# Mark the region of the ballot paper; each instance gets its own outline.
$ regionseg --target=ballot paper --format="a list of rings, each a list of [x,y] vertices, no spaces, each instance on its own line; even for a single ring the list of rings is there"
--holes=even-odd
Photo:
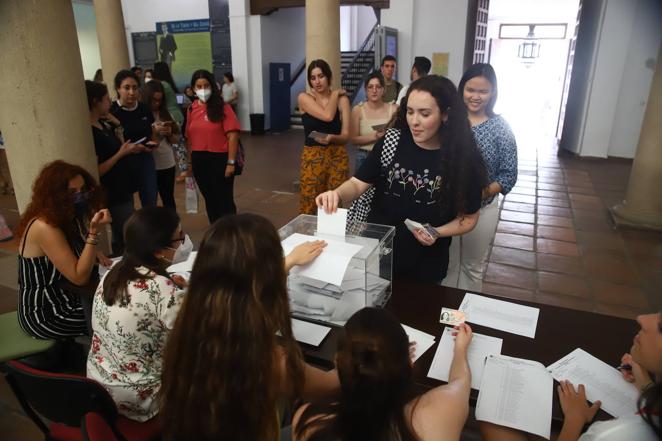
[[[297,341],[314,346],[319,346],[332,328],[292,318],[292,329],[294,337]]]
[[[293,268],[290,272],[296,274],[340,286],[348,266],[353,256],[361,250],[363,246],[335,240],[326,239],[327,245],[319,256],[312,262],[304,266],[298,266]],[[294,233],[281,242],[285,255],[289,254],[296,246],[309,241],[317,241],[319,238],[315,236],[305,235],[298,233]]]
[[[191,272],[197,255],[197,251],[192,251],[186,261],[175,264],[168,267],[167,270],[168,273],[176,273]]]
[[[318,208],[317,221],[317,231],[318,235],[322,235],[345,236],[348,209],[338,208],[335,213],[327,214],[323,208]]]
[[[122,260],[122,256],[118,256],[120,257],[110,258],[111,262],[112,262],[110,266],[99,265],[98,268],[98,273],[100,277],[102,277],[118,262]]]
[[[553,395],[553,381],[552,377],[542,364],[534,361],[498,355],[490,355],[487,359],[485,366],[476,408],[476,419],[520,430],[550,439]]]
[[[468,322],[524,336],[531,338],[535,337],[539,313],[539,309],[518,304],[494,299],[470,293],[466,293],[458,310],[465,312]]]
[[[416,343],[414,350],[414,356],[413,360],[414,362],[424,354],[428,349],[434,345],[435,341],[435,337],[432,335],[408,326],[406,325],[401,325],[405,331],[407,335],[410,342]]]
[[[490,355],[500,355],[503,341],[502,339],[476,333],[474,333],[471,343],[469,345],[467,355],[468,362],[471,373],[471,388],[479,390],[480,388],[486,358]],[[448,382],[449,378],[451,365],[453,358],[455,341],[452,335],[453,328],[449,327],[445,327],[436,352],[428,373],[428,377]]]
[[[556,381],[569,380],[576,388],[580,384],[584,384],[588,401],[593,402],[598,400],[602,403],[601,408],[616,418],[628,415],[633,415],[637,410],[638,391],[634,385],[625,381],[618,370],[581,349],[577,348],[569,354],[547,367]]]

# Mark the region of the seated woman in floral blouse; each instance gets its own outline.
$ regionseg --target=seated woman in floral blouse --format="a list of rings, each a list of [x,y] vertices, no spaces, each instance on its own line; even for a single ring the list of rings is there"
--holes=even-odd
[[[138,421],[147,421],[159,412],[156,396],[161,383],[162,355],[168,335],[174,324],[182,299],[186,282],[180,276],[169,276],[166,271],[167,266],[186,260],[192,248],[190,238],[183,233],[178,215],[167,207],[148,207],[134,213],[127,222],[125,228],[125,250],[122,259],[104,277],[98,287],[94,297],[92,323],[93,332],[92,345],[87,364],[87,376],[103,384],[114,399],[121,414]]]

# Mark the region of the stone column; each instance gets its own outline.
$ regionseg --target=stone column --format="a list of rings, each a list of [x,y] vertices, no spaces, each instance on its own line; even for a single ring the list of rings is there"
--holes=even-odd
[[[331,87],[336,90],[341,87],[341,75],[342,77],[340,58],[340,4],[339,0],[306,0],[305,9],[306,51],[306,67],[313,59],[322,59],[329,63],[333,76]]]
[[[120,70],[130,68],[130,64],[126,33],[122,9],[121,0],[93,0],[94,7],[96,18],[96,27],[99,44],[100,54],[104,80],[105,84],[107,84],[112,97],[116,99],[116,94],[113,82],[116,73]]]
[[[660,124],[660,115],[662,115],[662,45],[658,54],[656,69],[653,79],[641,130],[637,149],[630,175],[630,178],[625,200],[611,209],[615,224],[662,231],[662,197],[659,192],[662,187],[662,124]]]
[[[4,137],[9,166],[14,184],[19,211],[23,212],[30,200],[32,185],[44,164],[58,159],[84,166],[93,176],[98,177],[98,171],[89,119],[82,66],[71,0],[51,0],[43,2],[19,0],[1,0],[0,5],[0,79],[0,129]]]

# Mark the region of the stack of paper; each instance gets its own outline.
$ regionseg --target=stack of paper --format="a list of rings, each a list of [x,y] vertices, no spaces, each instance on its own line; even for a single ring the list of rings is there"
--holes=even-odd
[[[485,365],[476,408],[476,419],[520,430],[550,439],[553,393],[553,379],[541,363],[533,361],[499,355],[490,355]]]
[[[406,325],[401,325],[405,331],[409,339],[409,341],[415,343],[415,351],[413,360],[414,362],[420,358],[430,347],[434,345],[435,341],[435,337],[432,335],[408,326]]]
[[[472,340],[468,348],[467,357],[469,366],[471,373],[471,387],[474,389],[480,389],[484,366],[486,358],[490,355],[499,355],[501,351],[503,340],[499,338],[474,333]],[[452,337],[453,328],[449,327],[445,327],[431,366],[428,373],[428,377],[448,382],[450,373],[451,364],[453,359],[455,342],[453,335]]]
[[[539,312],[539,309],[518,304],[494,299],[470,293],[467,292],[458,310],[465,312],[468,322],[532,338],[535,337]]]
[[[588,402],[601,401],[601,408],[615,417],[621,417],[627,415],[633,415],[637,410],[638,391],[634,385],[625,381],[618,370],[579,348],[547,367],[556,381],[569,380],[575,387],[584,383]]]
[[[367,274],[359,269],[349,267],[342,281],[340,286],[317,280],[297,274],[293,274],[288,277],[288,289],[292,311],[305,317],[335,322],[342,324],[357,311],[364,307],[380,304],[390,282],[372,274]]]

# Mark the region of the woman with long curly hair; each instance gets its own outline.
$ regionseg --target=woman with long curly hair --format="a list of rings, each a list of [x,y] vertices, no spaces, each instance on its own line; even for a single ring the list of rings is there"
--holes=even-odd
[[[21,219],[18,232],[22,238],[18,257],[19,271],[19,296],[18,313],[19,323],[25,332],[37,338],[56,339],[88,334],[87,325],[78,295],[65,291],[60,285],[64,278],[75,285],[84,285],[88,282],[97,257],[98,236],[103,225],[111,221],[108,209],[100,209],[102,196],[93,177],[82,167],[61,161],[54,161],[43,168],[33,186],[32,199]]]
[[[394,277],[406,277],[421,281],[440,283],[446,275],[451,237],[467,233],[473,229],[478,221],[482,190],[488,184],[485,165],[474,140],[467,117],[467,111],[459,98],[454,84],[445,77],[431,75],[419,79],[412,83],[399,109],[395,128],[389,129],[384,138],[377,142],[366,160],[353,177],[335,189],[321,194],[315,202],[327,212],[334,212],[341,202],[348,206],[371,187],[376,187],[367,222],[396,226],[394,246]],[[429,226],[429,228],[415,228],[410,233],[404,222],[406,218]]]
[[[279,434],[279,403],[295,397],[320,397],[338,392],[338,379],[335,371],[323,372],[304,364],[299,346],[293,337],[286,283],[288,267],[309,263],[320,253],[323,246],[319,241],[298,246],[283,262],[283,252],[278,234],[272,224],[260,215],[243,214],[220,218],[207,232],[201,244],[189,281],[189,288],[166,346],[162,379],[160,412],[164,440],[235,441],[277,441]]]

